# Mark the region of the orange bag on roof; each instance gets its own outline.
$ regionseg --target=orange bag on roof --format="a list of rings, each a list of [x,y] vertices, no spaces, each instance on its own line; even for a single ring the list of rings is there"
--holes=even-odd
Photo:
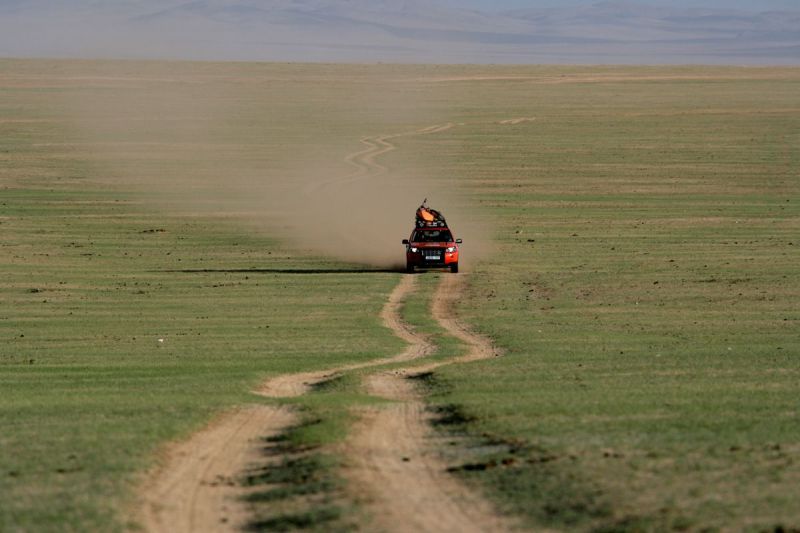
[[[418,214],[424,221],[428,222],[432,222],[434,221],[436,217],[429,211],[426,208],[420,207],[418,213]]]

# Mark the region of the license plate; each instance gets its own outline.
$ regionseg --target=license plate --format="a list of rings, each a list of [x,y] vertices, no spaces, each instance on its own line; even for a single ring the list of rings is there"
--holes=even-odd
[[[441,255],[435,254],[437,255],[431,254],[426,254],[425,257],[426,259],[431,260],[439,260],[441,259]]]

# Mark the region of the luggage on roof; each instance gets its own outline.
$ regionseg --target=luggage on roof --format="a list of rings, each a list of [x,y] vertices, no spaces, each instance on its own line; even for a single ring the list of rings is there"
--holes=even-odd
[[[444,216],[438,211],[427,206],[427,197],[416,211],[416,227],[443,227],[447,226]]]

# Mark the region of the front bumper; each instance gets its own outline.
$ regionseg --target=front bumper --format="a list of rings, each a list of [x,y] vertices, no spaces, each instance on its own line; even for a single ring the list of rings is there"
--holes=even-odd
[[[415,252],[407,251],[406,255],[408,264],[420,268],[441,268],[458,263],[458,250],[451,252],[447,252],[445,248],[422,248]]]

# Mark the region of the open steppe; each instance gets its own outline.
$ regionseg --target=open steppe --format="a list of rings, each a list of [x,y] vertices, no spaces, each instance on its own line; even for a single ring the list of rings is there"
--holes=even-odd
[[[403,524],[380,522],[381,497],[370,490],[356,457],[378,429],[408,422],[411,448],[438,470],[430,483],[450,486],[452,516],[466,500],[506,527],[579,531],[800,529],[800,430],[797,395],[800,380],[800,276],[800,70],[786,68],[663,67],[527,67],[0,60],[0,531],[115,531],[142,527],[142,488],[188,441],[260,408],[282,413],[277,434],[264,421],[261,461],[219,482],[243,490],[245,521],[251,529],[403,529]],[[397,273],[415,207],[426,195],[463,239],[464,275]],[[416,455],[399,460],[416,468]]]

